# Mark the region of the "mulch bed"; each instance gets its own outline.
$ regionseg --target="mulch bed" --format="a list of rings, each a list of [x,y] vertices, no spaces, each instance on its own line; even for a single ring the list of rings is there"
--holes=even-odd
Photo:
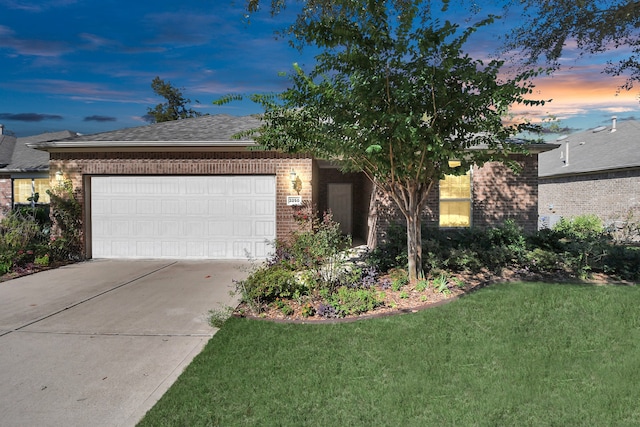
[[[251,309],[246,303],[241,303],[234,312],[233,316],[272,321],[279,323],[332,323],[347,322],[393,315],[412,313],[446,304],[485,286],[496,283],[523,281],[540,281],[552,283],[614,284],[631,285],[632,283],[618,281],[608,276],[600,274],[593,275],[589,280],[580,280],[563,273],[558,273],[551,275],[532,274],[510,270],[505,270],[498,274],[484,270],[478,273],[465,273],[453,274],[449,277],[460,280],[465,286],[449,286],[449,293],[439,293],[432,287],[420,292],[416,291],[413,285],[407,285],[397,292],[390,289],[383,289],[378,285],[375,290],[385,293],[384,304],[373,310],[359,315],[355,315],[338,318],[325,318],[318,315],[303,317],[302,312],[302,305],[293,299],[285,301],[293,310],[293,314],[284,315],[281,310],[271,304],[258,314],[252,313]],[[311,304],[316,307],[321,301],[315,301]]]

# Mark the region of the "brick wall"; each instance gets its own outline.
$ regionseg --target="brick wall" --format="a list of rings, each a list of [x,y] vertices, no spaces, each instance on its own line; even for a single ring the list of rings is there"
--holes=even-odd
[[[533,232],[537,229],[538,215],[538,160],[537,155],[515,155],[510,157],[523,168],[518,175],[502,163],[498,162],[487,163],[482,168],[474,167],[472,174],[472,227],[485,228],[501,225],[506,219],[512,219],[527,232]],[[405,220],[398,210],[395,203],[391,200],[380,195],[377,207],[378,219],[378,240],[384,240],[386,230],[391,223],[399,222],[403,224]],[[430,227],[439,227],[439,191],[437,183],[429,194],[426,208],[423,214],[423,222]]]
[[[537,231],[538,215],[538,155],[516,155],[511,158],[516,161],[522,169],[517,175],[502,163],[497,162],[485,164],[482,168],[473,168],[473,226],[483,228],[498,226],[508,219],[512,219],[527,232],[533,232]]]
[[[94,175],[251,175],[276,175],[276,234],[278,238],[284,237],[298,227],[292,216],[293,208],[286,205],[286,196],[298,194],[291,187],[290,172],[293,168],[302,181],[302,188],[300,194],[304,200],[313,203],[312,174],[313,160],[303,155],[294,154],[290,155],[273,152],[256,151],[252,152],[191,152],[139,153],[133,152],[111,153],[51,153],[50,164],[50,179],[54,186],[56,171],[62,171],[64,178],[72,181],[77,198],[83,206],[85,213],[83,183],[85,178]]]
[[[600,217],[605,222],[623,217],[631,208],[640,208],[640,169],[629,169],[631,170],[604,172],[595,174],[540,179],[539,194],[539,213],[541,217],[569,218],[585,214],[594,214]]]
[[[0,219],[4,217],[6,213],[12,209],[12,181],[10,175],[0,175]]]

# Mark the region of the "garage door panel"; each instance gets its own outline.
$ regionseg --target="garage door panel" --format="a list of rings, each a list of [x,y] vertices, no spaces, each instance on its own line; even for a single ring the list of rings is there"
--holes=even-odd
[[[207,254],[209,258],[225,258],[227,255],[227,243],[224,241],[209,241],[208,246],[208,252]]]
[[[91,211],[92,215],[92,242],[93,258],[245,258],[247,253],[254,257],[264,258],[272,250],[271,242],[275,239],[275,177],[271,176],[168,176],[138,177],[114,176],[114,177],[92,177]]]
[[[160,212],[162,216],[171,215],[180,215],[180,200],[168,200],[162,199],[160,205],[161,207]]]
[[[249,178],[234,177],[234,178],[231,182],[231,194],[236,195],[246,195],[252,193],[252,180]]]

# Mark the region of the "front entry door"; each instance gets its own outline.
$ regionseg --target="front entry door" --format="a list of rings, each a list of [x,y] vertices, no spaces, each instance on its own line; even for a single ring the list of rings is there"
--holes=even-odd
[[[334,183],[328,185],[327,191],[328,195],[328,199],[327,204],[330,211],[332,212],[334,221],[340,224],[341,233],[345,234],[352,235],[352,184],[348,183]]]

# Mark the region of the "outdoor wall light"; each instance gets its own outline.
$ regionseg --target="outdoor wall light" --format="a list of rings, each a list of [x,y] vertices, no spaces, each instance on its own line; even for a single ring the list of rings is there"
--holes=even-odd
[[[62,181],[63,179],[63,174],[60,170],[55,173],[55,178],[58,183]]]
[[[302,188],[302,183],[301,179],[297,175],[297,174],[293,168],[292,168],[290,172],[290,178],[292,185],[293,190],[295,190],[299,195]]]

